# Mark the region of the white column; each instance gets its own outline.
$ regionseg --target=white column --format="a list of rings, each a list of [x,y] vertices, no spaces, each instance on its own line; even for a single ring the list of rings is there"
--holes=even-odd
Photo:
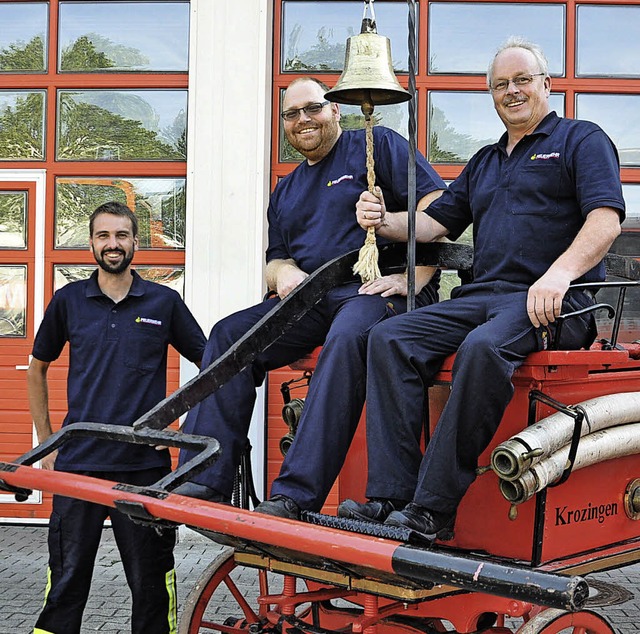
[[[222,317],[259,301],[264,293],[264,250],[266,243],[266,210],[269,192],[271,118],[272,3],[267,0],[191,0],[187,182],[186,301],[207,335],[212,325]],[[263,399],[259,398],[252,426],[253,457],[262,459],[263,449],[262,435]],[[263,464],[254,462],[255,477],[261,481]],[[257,490],[261,492],[262,484],[259,480]]]

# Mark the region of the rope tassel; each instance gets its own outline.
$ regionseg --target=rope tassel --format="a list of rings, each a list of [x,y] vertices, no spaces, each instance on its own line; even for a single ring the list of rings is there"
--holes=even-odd
[[[381,273],[378,264],[378,251],[374,227],[369,227],[367,233],[364,244],[359,251],[359,258],[353,268],[353,272],[361,277],[363,283],[371,282],[381,277]]]
[[[378,264],[378,251],[375,231],[373,227],[368,227],[365,242],[359,253],[359,258],[353,268],[353,272],[361,277],[363,283],[371,282],[381,277],[380,270]],[[361,107],[365,117],[366,149],[366,156],[368,192],[375,195],[375,178],[373,148],[373,123],[371,115],[373,111],[373,104],[364,102]]]

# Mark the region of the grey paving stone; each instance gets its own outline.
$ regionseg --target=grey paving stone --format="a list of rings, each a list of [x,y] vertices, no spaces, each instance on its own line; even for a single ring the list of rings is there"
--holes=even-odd
[[[47,530],[46,526],[32,526],[0,525],[0,634],[27,634],[31,631],[42,604],[46,580],[47,550],[46,542]],[[105,529],[96,565],[90,598],[87,605],[82,633],[99,632],[103,634],[129,634],[129,620],[130,598],[117,550],[110,529]],[[179,612],[181,612],[188,593],[195,585],[202,572],[222,548],[195,532],[182,529],[175,553],[178,584]],[[596,609],[598,613],[610,620],[616,634],[640,634],[640,563],[626,567],[593,575],[588,579],[596,579],[625,588],[634,594],[634,598],[622,604]],[[255,597],[257,590],[257,576],[254,570],[243,569],[235,572],[233,576],[244,596]],[[234,609],[233,602],[228,595],[212,608],[219,613]]]

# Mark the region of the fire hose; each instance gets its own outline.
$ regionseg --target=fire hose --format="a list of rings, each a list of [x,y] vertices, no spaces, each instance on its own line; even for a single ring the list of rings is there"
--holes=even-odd
[[[574,428],[574,418],[562,412],[558,412],[543,419],[497,446],[491,454],[491,467],[501,480],[510,481],[519,480],[528,470],[541,461],[548,459],[571,441]],[[585,436],[603,429],[640,421],[640,391],[602,396],[585,401],[574,407],[583,413],[584,417],[580,435]]]
[[[580,441],[573,466],[573,471],[614,458],[622,457],[640,453],[640,423],[633,423],[599,430],[585,436]],[[506,499],[513,504],[519,504],[525,502],[538,492],[561,477],[566,467],[570,447],[567,445],[537,463],[515,480],[500,480],[499,484],[501,492]]]

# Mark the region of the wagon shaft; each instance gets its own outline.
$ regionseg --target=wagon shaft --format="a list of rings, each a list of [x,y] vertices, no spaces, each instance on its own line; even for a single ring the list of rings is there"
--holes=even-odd
[[[442,551],[418,548],[380,537],[363,535],[312,524],[272,517],[253,512],[164,492],[159,496],[138,487],[123,488],[103,480],[63,472],[45,471],[8,463],[0,463],[0,481],[9,487],[24,489],[37,489],[122,509],[135,508],[137,518],[142,507],[147,518],[187,525],[204,531],[241,550],[271,556],[283,561],[300,562],[312,569],[326,571],[334,568],[354,577],[386,582],[395,575],[415,586],[430,589],[433,584],[442,584],[472,591],[531,601],[541,605],[572,610],[579,609],[588,596],[588,585],[580,577],[571,577],[504,564],[490,559],[469,558]]]

